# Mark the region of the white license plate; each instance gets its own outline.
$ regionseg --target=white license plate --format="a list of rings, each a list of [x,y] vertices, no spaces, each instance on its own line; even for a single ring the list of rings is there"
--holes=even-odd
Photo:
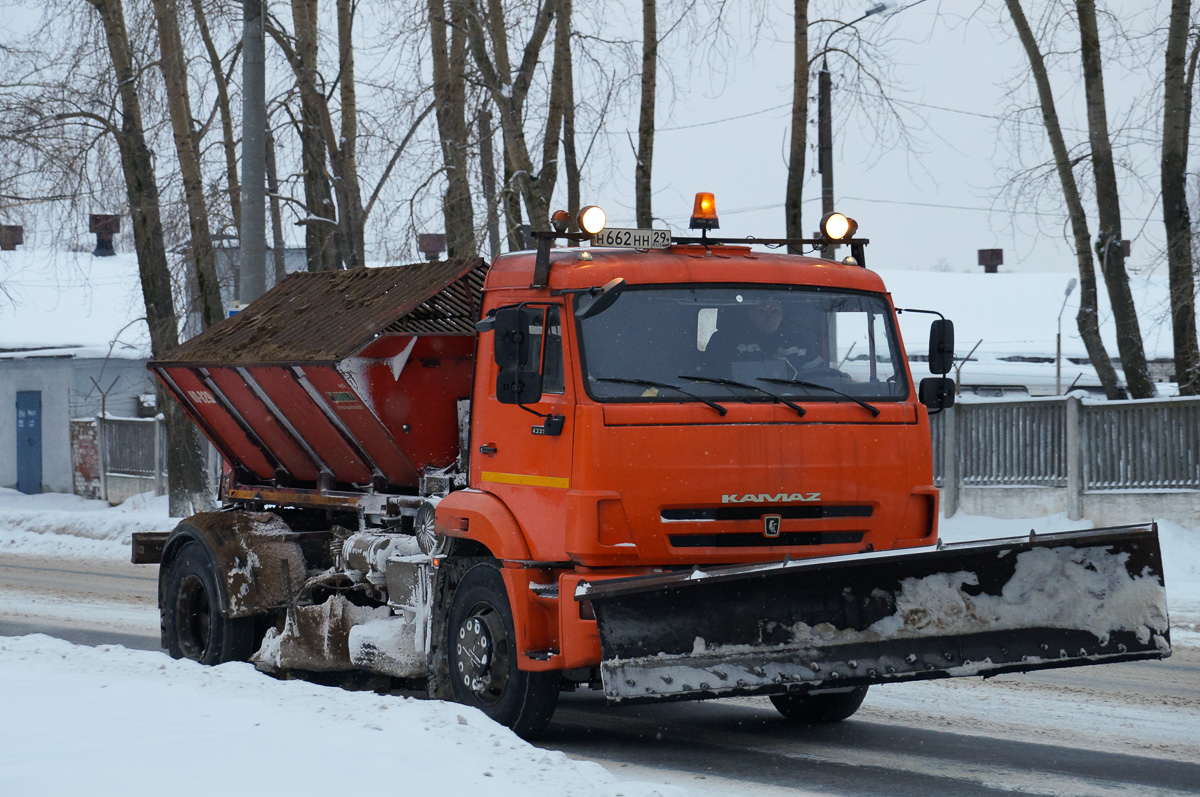
[[[592,245],[600,247],[623,247],[647,249],[654,248],[666,248],[671,246],[671,235],[670,230],[613,228],[605,228],[592,237]]]

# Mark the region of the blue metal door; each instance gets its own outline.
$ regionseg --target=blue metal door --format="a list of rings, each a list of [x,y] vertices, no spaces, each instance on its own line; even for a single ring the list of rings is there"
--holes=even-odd
[[[17,421],[17,487],[20,492],[28,494],[42,493],[42,449],[41,426],[41,393],[36,391],[19,391],[17,395],[16,409]]]

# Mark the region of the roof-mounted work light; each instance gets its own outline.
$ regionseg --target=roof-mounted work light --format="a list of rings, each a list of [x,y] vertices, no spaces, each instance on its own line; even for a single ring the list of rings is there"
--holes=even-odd
[[[594,235],[604,229],[606,222],[606,213],[598,206],[586,206],[580,210],[577,216],[577,222],[580,229],[585,233],[589,235]]]
[[[842,241],[853,236],[859,227],[856,221],[838,212],[831,212],[824,215],[820,223],[820,230],[822,237],[829,241]]]
[[[702,230],[719,229],[719,221],[715,206],[715,198],[712,192],[700,192],[695,195],[694,207],[690,221],[689,228]]]
[[[551,224],[555,232],[564,233],[568,231],[571,220],[570,215],[566,210],[555,210],[551,217]]]

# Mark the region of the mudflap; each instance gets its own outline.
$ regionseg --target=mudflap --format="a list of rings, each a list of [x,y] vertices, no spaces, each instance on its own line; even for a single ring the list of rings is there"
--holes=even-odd
[[[601,675],[609,703],[681,700],[845,687],[912,680],[978,675],[1169,657],[1170,649],[1165,587],[1156,525],[1148,524],[944,545],[937,548],[712,568],[581,583],[575,599],[593,604],[602,648]]]

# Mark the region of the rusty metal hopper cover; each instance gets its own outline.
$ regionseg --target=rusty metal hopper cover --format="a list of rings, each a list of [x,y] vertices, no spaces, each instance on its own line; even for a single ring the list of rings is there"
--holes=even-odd
[[[246,365],[334,363],[356,353],[382,333],[473,335],[486,268],[483,259],[473,258],[341,271],[294,273],[250,306],[190,340],[154,365]]]

